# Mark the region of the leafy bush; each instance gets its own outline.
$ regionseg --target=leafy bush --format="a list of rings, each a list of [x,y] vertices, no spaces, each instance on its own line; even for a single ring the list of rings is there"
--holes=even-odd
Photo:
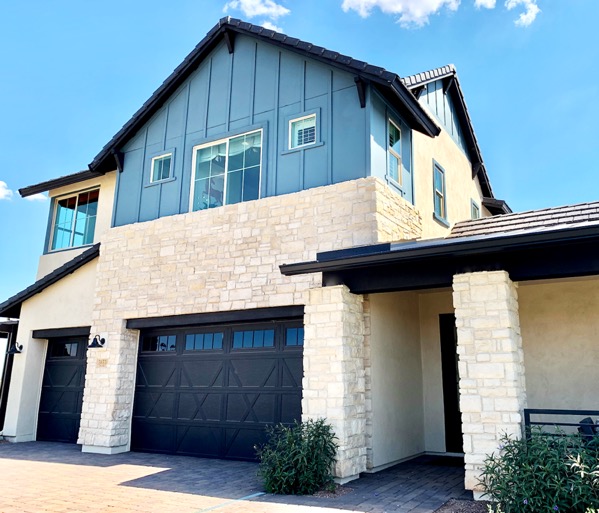
[[[547,436],[538,430],[533,432],[529,439],[515,440],[506,436],[502,439],[501,454],[488,456],[481,477],[481,481],[489,498],[497,502],[498,510],[507,513],[559,511],[573,513],[589,513],[592,507],[599,507],[599,445],[594,441],[590,443],[578,435]]]
[[[326,423],[324,418],[300,423],[296,422],[294,426],[288,427],[281,424],[268,428],[268,441],[263,447],[256,447],[260,460],[259,475],[263,480],[266,491],[270,493],[283,494],[296,494],[303,495],[312,494],[321,489],[333,486],[332,470],[338,446],[331,426]]]

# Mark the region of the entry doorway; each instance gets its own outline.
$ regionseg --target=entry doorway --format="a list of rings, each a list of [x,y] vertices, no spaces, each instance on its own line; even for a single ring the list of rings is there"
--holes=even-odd
[[[457,345],[457,333],[454,314],[439,314],[439,320],[441,351],[443,392],[444,402],[445,434],[446,452],[453,453],[463,453],[463,441],[461,415],[459,407],[459,379]]]

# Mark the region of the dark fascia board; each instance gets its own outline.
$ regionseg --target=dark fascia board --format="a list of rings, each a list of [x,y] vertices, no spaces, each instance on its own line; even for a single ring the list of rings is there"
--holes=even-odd
[[[49,190],[95,178],[104,174],[103,172],[98,172],[87,170],[86,170],[68,175],[29,186],[19,189],[19,194],[24,198],[39,193],[49,191]]]
[[[22,291],[0,304],[0,316],[15,318],[19,318],[22,303],[68,275],[71,274],[81,267],[99,256],[100,243],[98,243],[71,260],[67,262]]]
[[[239,20],[227,17],[220,20],[184,60],[100,152],[89,165],[90,169],[102,174],[115,168],[113,151],[117,150],[147,122],[175,91],[197,68],[199,64],[220,42],[226,33],[242,34],[266,42],[349,72],[367,81],[378,85],[404,114],[412,124],[413,128],[432,137],[440,134],[440,129],[414,97],[406,86],[402,84],[398,76],[386,70],[352,58],[274,31]]]
[[[66,338],[67,337],[80,337],[89,336],[91,328],[89,325],[84,327],[57,328],[33,330],[32,334],[32,338],[37,339]]]
[[[194,314],[177,315],[160,317],[138,318],[127,320],[126,325],[127,329],[145,329],[168,328],[220,324],[226,323],[267,321],[274,320],[298,318],[303,318],[304,312],[303,304],[298,306],[290,306],[229,311],[223,312],[213,312]]]
[[[0,333],[4,334],[8,334],[13,333],[18,325],[18,321],[4,321],[0,322]]]
[[[484,197],[482,201],[482,204],[491,214],[496,215],[508,214],[512,213],[512,210],[507,203],[503,200],[498,199],[494,198]]]
[[[317,261],[281,265],[280,270],[283,275],[289,276],[319,272],[343,271],[367,268],[373,266],[410,262],[417,260],[421,263],[428,260],[463,258],[495,254],[510,250],[534,248],[539,248],[577,241],[599,240],[599,225],[580,227],[493,236],[473,236],[469,237],[400,243],[394,243],[380,245],[378,252],[360,253],[360,248],[339,251],[335,258],[327,260],[327,254],[317,255]]]

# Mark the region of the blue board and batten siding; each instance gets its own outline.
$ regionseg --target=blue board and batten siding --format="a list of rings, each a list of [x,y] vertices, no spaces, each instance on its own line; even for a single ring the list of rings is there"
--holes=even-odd
[[[231,55],[224,44],[218,46],[145,126],[123,147],[124,167],[118,178],[114,225],[118,226],[189,211],[192,170],[192,148],[197,145],[259,128],[263,129],[261,197],[290,193],[313,187],[361,178],[370,174],[368,123],[368,109],[361,108],[352,75],[253,39],[240,36],[235,39],[235,51]],[[288,151],[288,127],[290,119],[315,112],[318,119],[317,144],[307,149]],[[166,152],[173,152],[174,178],[162,182],[150,184],[151,158]]]
[[[460,123],[457,117],[457,113],[450,94],[445,93],[442,79],[426,84],[419,98],[420,102],[428,106],[430,110],[437,118],[452,137],[465,154],[468,154],[464,137]]]

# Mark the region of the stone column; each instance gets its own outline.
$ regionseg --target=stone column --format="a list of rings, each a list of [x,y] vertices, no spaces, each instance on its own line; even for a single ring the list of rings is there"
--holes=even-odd
[[[506,271],[468,273],[454,276],[453,287],[453,300],[455,309],[458,343],[460,386],[460,403],[465,459],[465,487],[475,492],[475,498],[480,498],[483,490],[478,481],[485,456],[498,451],[502,435],[507,434],[513,437],[522,437],[523,410],[526,406],[526,394],[523,355],[518,309],[517,285],[511,281]]]
[[[333,426],[339,444],[335,474],[340,481],[347,482],[366,470],[366,428],[363,301],[362,296],[351,294],[345,285],[307,290],[305,313],[304,370],[302,408],[302,420],[324,418]]]
[[[90,333],[97,333],[106,339],[106,347],[88,349],[86,378],[78,443],[82,445],[82,451],[107,454],[114,454],[130,450],[130,429],[132,408],[135,386],[135,377],[138,339],[139,331],[125,329],[125,321],[116,321],[96,319]]]

